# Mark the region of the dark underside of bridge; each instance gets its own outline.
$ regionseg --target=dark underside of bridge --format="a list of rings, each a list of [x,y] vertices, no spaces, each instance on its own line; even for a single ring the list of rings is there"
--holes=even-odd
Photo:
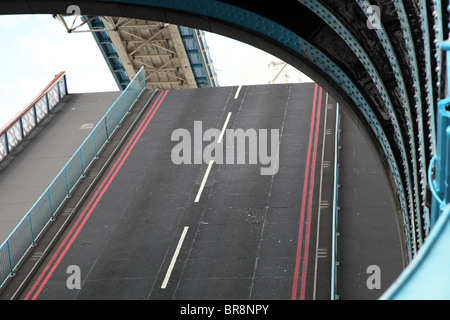
[[[217,33],[248,43],[273,54],[303,71],[329,92],[349,111],[356,124],[365,131],[366,137],[379,156],[380,161],[390,181],[398,205],[398,221],[402,227],[405,249],[411,258],[424,241],[429,231],[429,209],[427,205],[427,186],[426,169],[434,153],[435,107],[442,94],[438,85],[440,75],[437,69],[440,63],[436,46],[440,36],[448,33],[447,26],[442,21],[447,21],[447,1],[416,0],[407,1],[395,0],[355,0],[351,1],[333,0],[290,0],[273,2],[227,1],[76,1],[0,1],[0,14],[22,13],[65,13],[68,6],[75,3],[82,9],[82,14],[120,16],[153,20],[183,25]],[[290,33],[296,35],[299,43],[308,43],[310,47],[303,45],[303,51],[295,49],[296,45],[289,37]],[[260,25],[249,26],[248,21],[256,16],[263,17]],[[433,12],[437,10],[445,13],[440,21]],[[374,8],[379,8],[378,21]],[[223,10],[223,15],[219,17],[218,10]],[[280,34],[279,30],[285,30],[286,34]]]

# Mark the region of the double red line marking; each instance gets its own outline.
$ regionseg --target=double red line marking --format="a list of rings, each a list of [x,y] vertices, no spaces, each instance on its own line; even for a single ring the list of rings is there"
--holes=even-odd
[[[297,246],[296,259],[291,300],[297,300],[298,296],[298,290],[300,274],[300,267],[302,255],[303,238],[305,234],[305,237],[300,287],[300,300],[305,300],[307,271],[308,267],[309,251],[311,224],[312,210],[314,189],[317,154],[321,112],[322,102],[322,94],[323,90],[316,84],[314,93],[313,108],[311,119],[311,126],[310,131],[306,166],[305,170],[300,221]],[[305,224],[305,214],[306,216],[306,227]]]
[[[24,300],[35,300],[41,292],[73,243],[81,231],[99,202],[102,198],[133,149],[144,132],[165,98],[168,92],[169,91],[162,91],[159,95],[156,100],[131,138],[110,170],[97,189],[87,205],[82,212],[56,251],[39,276],[26,296]]]

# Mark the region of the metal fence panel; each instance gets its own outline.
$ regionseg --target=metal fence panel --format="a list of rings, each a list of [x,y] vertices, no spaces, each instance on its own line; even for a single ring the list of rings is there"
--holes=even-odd
[[[56,212],[66,199],[69,193],[68,193],[66,180],[65,173],[63,170],[56,178],[52,183],[49,188],[48,191],[50,199],[54,212]]]
[[[22,118],[24,133],[25,135],[29,133],[35,126],[35,115],[34,108],[32,108],[27,112],[26,112]]]
[[[112,106],[115,108],[112,108],[107,112],[105,116],[105,121],[104,119],[107,128],[109,137],[111,137],[117,128],[119,123],[118,120],[117,109],[116,111],[115,105]]]
[[[80,160],[82,161],[83,167],[83,174],[85,174],[96,157],[96,154],[93,141],[91,137],[81,146],[80,151]]]
[[[13,267],[19,264],[24,255],[28,250],[33,243],[33,236],[32,236],[30,220],[25,218],[17,227],[14,233],[10,236],[9,240],[10,252],[10,256]]]
[[[75,154],[69,161],[66,166],[65,168],[65,172],[67,176],[68,186],[69,184],[69,189],[72,190],[76,185],[80,179],[82,175],[82,171],[80,158],[79,158],[78,154]]]
[[[93,138],[97,155],[101,152],[103,148],[106,144],[108,139],[105,123],[106,122],[102,121],[94,128],[93,133]]]
[[[7,154],[6,141],[5,136],[1,136],[0,139],[0,160],[7,156]]]
[[[22,141],[22,126],[20,121],[18,121],[7,130],[8,144],[10,148],[11,149],[15,147],[17,145]]]
[[[31,218],[32,224],[33,229],[35,233],[35,238],[37,239],[47,224],[51,221],[52,217],[52,213],[50,211],[50,203],[48,195],[48,191],[42,195],[29,212]]]
[[[46,96],[45,96],[35,104],[37,121],[39,122],[47,115],[48,111],[47,105]]]
[[[48,105],[50,110],[55,106],[57,105],[60,100],[61,92],[60,94],[59,81],[56,87],[55,85],[47,94],[48,98]]]

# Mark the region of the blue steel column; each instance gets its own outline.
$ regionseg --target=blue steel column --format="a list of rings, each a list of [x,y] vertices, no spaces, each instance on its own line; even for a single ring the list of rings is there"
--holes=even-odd
[[[434,181],[432,176],[429,177],[431,190],[433,194],[431,218],[431,226],[433,227],[444,209],[445,205],[450,202],[450,96],[438,102],[437,119],[437,143],[436,154],[431,163],[429,173],[431,175],[434,166]],[[450,74],[449,72],[450,54],[450,42],[444,42],[440,45],[446,55],[447,63],[447,79]]]
[[[193,73],[199,88],[206,87],[217,87],[218,85],[217,75],[214,68],[212,60],[209,53],[209,49],[207,45],[204,32],[199,30],[181,26],[178,27],[178,28],[187,54],[190,62]]]
[[[431,227],[433,227],[443,210],[446,203],[449,203],[450,199],[450,166],[449,168],[450,160],[450,112],[446,110],[450,105],[450,98],[442,100],[438,105],[437,124],[437,154],[430,165],[430,175],[434,164],[434,182],[431,178],[431,186],[434,196],[432,202],[431,223]]]

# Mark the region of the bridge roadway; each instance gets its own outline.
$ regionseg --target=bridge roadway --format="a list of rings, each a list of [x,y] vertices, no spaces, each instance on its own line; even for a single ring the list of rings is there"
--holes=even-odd
[[[135,130],[126,141],[59,240],[39,266],[16,298],[23,299],[310,299],[330,299],[332,172],[336,103],[322,89],[311,83],[163,91],[153,100]],[[208,163],[175,165],[171,156],[173,148],[179,143],[170,140],[175,129],[186,129],[193,134],[195,121],[201,121],[203,132],[207,129],[278,129],[280,133],[279,170],[276,175],[261,175],[262,164],[226,164]],[[382,258],[372,254],[369,259],[360,253],[361,244],[368,240],[362,232],[345,242],[348,246],[341,253],[342,288],[355,293],[338,292],[342,298],[376,298],[389,286],[391,279],[382,281],[382,290],[376,290],[376,296],[363,288],[367,275],[362,270],[367,263],[376,264]],[[399,238],[378,236],[382,248],[391,248],[390,260],[385,265],[391,275],[400,274]],[[377,214],[379,224],[395,235],[393,212],[389,208],[389,198],[378,211],[375,206],[352,206],[357,216],[368,207]],[[68,289],[72,270],[80,270],[81,289]],[[2,296],[10,297],[17,284],[13,280]],[[352,270],[355,259],[344,259],[357,252],[359,266]],[[355,159],[355,167],[364,163],[370,156]],[[382,175],[370,175],[371,182]],[[230,140],[225,134],[222,144]],[[383,190],[382,180],[377,186]],[[358,194],[349,186],[350,193]],[[231,148],[225,148],[225,157]],[[378,193],[385,199],[386,193]]]

